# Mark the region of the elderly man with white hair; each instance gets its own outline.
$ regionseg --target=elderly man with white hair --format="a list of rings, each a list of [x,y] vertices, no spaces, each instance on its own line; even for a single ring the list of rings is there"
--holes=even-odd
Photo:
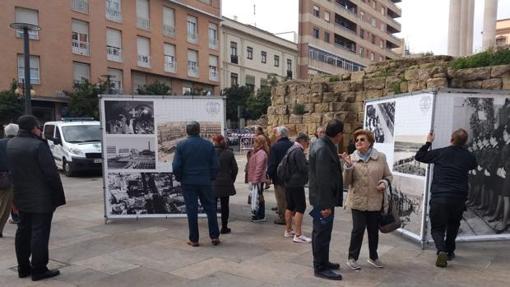
[[[7,147],[7,143],[9,140],[17,135],[19,129],[18,125],[12,123],[5,126],[4,129],[5,138],[0,140],[0,238],[3,237],[3,229],[8,218],[11,210],[13,197],[13,191],[7,164],[7,158],[6,153]]]

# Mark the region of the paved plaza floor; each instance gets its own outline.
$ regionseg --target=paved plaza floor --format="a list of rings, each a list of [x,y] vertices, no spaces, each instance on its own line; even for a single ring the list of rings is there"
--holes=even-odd
[[[385,269],[375,269],[366,263],[368,247],[365,241],[360,259],[362,271],[351,271],[345,266],[351,226],[350,211],[337,209],[331,248],[331,260],[340,263],[344,280],[334,282],[315,278],[313,274],[311,244],[297,244],[283,237],[283,227],[272,224],[274,213],[268,209],[276,205],[272,189],[266,194],[268,223],[251,223],[248,216],[247,189],[241,182],[243,174],[239,174],[238,195],[231,198],[231,222],[232,234],[221,236],[222,244],[213,247],[208,239],[206,219],[200,219],[201,247],[195,248],[186,245],[187,233],[186,218],[173,219],[116,220],[105,225],[103,203],[102,178],[87,176],[68,178],[62,176],[68,201],[67,205],[58,209],[54,218],[50,243],[50,267],[59,268],[63,274],[53,279],[34,283],[29,279],[18,279],[17,274],[13,269],[16,265],[14,246],[15,225],[8,224],[0,243],[0,287],[39,286],[65,287],[70,286],[145,286],[240,286],[244,287],[259,286],[481,286],[510,286],[510,242],[458,243],[457,257],[445,270],[434,267],[435,252],[430,246],[424,251],[416,244],[394,234],[380,235],[379,255],[385,265]],[[305,215],[304,233],[310,236],[311,228],[310,217]]]

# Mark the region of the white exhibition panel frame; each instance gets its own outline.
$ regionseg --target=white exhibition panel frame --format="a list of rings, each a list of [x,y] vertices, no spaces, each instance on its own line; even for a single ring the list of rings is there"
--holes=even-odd
[[[201,124],[201,136],[209,139],[216,134],[223,134],[225,126],[225,106],[224,99],[220,97],[120,95],[101,95],[100,100],[100,111],[102,130],[104,196],[105,214],[105,219],[130,218],[155,218],[186,217],[185,207],[180,184],[173,175],[171,166],[176,144],[186,137],[185,127],[187,122],[196,121]]]

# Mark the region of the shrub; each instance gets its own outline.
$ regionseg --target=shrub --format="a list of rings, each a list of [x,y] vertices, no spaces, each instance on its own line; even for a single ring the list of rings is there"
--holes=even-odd
[[[333,76],[332,76],[329,78],[329,82],[335,82],[340,80],[339,76],[337,75]]]
[[[488,66],[499,65],[510,64],[510,49],[506,49],[492,50],[488,50],[480,53],[469,56],[456,59],[450,63],[452,68],[457,69],[461,69],[483,67]]]

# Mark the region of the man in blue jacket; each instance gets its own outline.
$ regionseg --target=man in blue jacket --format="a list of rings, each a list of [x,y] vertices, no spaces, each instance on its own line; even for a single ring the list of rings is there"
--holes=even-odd
[[[440,149],[429,150],[434,139],[434,135],[431,133],[427,136],[427,140],[426,144],[422,146],[416,154],[415,159],[420,162],[434,164],[433,176],[430,194],[431,194],[429,215],[431,224],[431,233],[437,249],[438,256],[436,262],[436,266],[441,267],[447,267],[447,260],[454,259],[455,242],[464,210],[466,209],[465,204],[468,193],[468,172],[478,166],[477,161],[473,154],[467,150],[465,146],[468,139],[468,133],[463,129],[457,129],[451,136],[451,145]]]
[[[198,122],[193,121],[186,126],[186,130],[188,138],[178,144],[176,150],[172,166],[175,177],[182,185],[188,220],[189,230],[189,240],[188,244],[194,247],[199,246],[198,213],[198,198],[207,215],[208,221],[209,235],[214,246],[220,244],[219,235],[219,231],[217,219],[217,209],[215,196],[212,189],[212,182],[215,178],[218,171],[218,160],[212,143],[200,137],[200,126]]]

